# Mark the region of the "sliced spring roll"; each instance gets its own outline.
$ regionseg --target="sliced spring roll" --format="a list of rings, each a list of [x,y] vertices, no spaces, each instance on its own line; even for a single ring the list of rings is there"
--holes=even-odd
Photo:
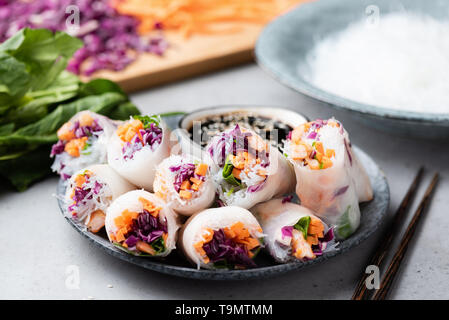
[[[255,206],[251,210],[259,221],[266,235],[265,240],[266,248],[276,261],[282,263],[299,260],[308,260],[313,259],[322,254],[329,242],[333,240],[333,229],[328,227],[321,219],[314,215],[312,211],[300,205],[291,202],[286,198],[281,198],[277,199],[273,199]]]
[[[106,211],[109,206],[116,198],[125,193],[134,189],[135,187],[116,173],[115,171],[106,164],[99,164],[90,166],[75,173],[69,180],[65,196],[65,203],[67,207],[67,214],[73,219],[83,222],[91,232],[95,233],[104,227]]]
[[[57,134],[59,141],[53,145],[50,157],[56,157],[52,166],[52,170],[60,175],[62,179],[67,180],[73,173],[90,165],[107,163],[107,146],[110,138],[116,128],[114,122],[108,118],[90,111],[82,111],[75,115],[58,130]]]
[[[108,154],[108,164],[123,177],[135,185],[152,192],[156,166],[165,158],[170,155],[169,131],[164,121],[158,116],[135,116],[118,127],[118,128],[112,136],[107,150]]]
[[[284,151],[288,158],[294,165],[297,180],[296,191],[302,205],[314,211],[316,215],[324,219],[329,225],[336,226],[335,231],[338,238],[343,239],[348,237],[358,228],[360,221],[359,201],[364,201],[372,199],[372,189],[366,172],[352,151],[347,133],[340,122],[334,119],[318,120],[304,124],[294,129],[285,143]]]
[[[239,269],[255,267],[256,265],[253,259],[258,250],[262,247],[262,240],[264,235],[258,222],[254,216],[247,210],[240,207],[229,206],[226,207],[207,209],[192,216],[188,219],[181,231],[180,236],[180,245],[186,257],[195,265],[199,268],[214,269],[222,268],[229,269]]]
[[[206,149],[206,155],[209,159],[214,180],[218,186],[217,190],[220,200],[226,205],[243,207],[248,209],[260,202],[266,201],[274,197],[293,191],[295,184],[295,175],[290,165],[277,149],[264,140],[254,132],[236,125],[234,128],[221,133],[213,138]]]
[[[133,190],[122,195],[112,202],[107,210],[106,217],[106,231],[110,241],[123,250],[133,255],[165,257],[176,247],[177,233],[180,226],[178,216],[169,208],[165,204],[163,200],[153,194],[143,190]]]
[[[215,187],[210,175],[208,164],[202,162],[194,157],[186,155],[172,155],[160,163],[156,170],[156,176],[154,182],[154,190],[155,194],[162,198],[173,210],[180,214],[189,216],[211,206],[215,198]]]

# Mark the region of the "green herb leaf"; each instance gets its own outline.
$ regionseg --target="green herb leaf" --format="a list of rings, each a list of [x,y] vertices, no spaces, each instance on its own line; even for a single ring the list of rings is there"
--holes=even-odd
[[[136,116],[133,116],[134,119],[139,120],[143,123],[144,128],[150,128],[151,123],[156,124],[154,125],[159,126],[161,118],[157,115],[149,116],[134,115]]]
[[[237,186],[241,186],[241,182],[236,178],[233,176],[232,172],[234,168],[231,161],[230,160],[230,156],[228,156],[225,162],[225,164],[223,168],[222,175],[223,177],[229,184]]]
[[[165,251],[166,250],[164,241],[162,236],[161,236],[155,240],[152,243],[151,241],[151,245],[155,251],[155,254],[159,254]]]
[[[338,238],[344,239],[350,236],[354,231],[352,226],[351,223],[349,215],[351,207],[349,204],[346,210],[339,219],[336,229],[336,234]]]
[[[308,229],[311,221],[311,217],[309,216],[305,216],[307,217],[302,217],[294,226],[294,228],[302,232],[305,240],[306,238],[307,240]]]

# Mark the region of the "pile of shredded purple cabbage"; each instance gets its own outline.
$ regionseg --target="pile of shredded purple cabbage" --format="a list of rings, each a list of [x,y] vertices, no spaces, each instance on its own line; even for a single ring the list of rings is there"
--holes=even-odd
[[[55,31],[69,31],[72,35],[81,39],[84,43],[84,47],[77,51],[68,66],[68,70],[78,74],[89,76],[96,71],[104,69],[116,71],[121,70],[135,60],[138,52],[147,52],[162,56],[168,45],[162,34],[143,40],[137,33],[138,21],[133,17],[120,15],[108,4],[109,0],[35,0],[26,2],[22,0],[0,0],[0,42],[4,41],[13,35],[19,30],[26,27],[33,28],[45,28]],[[67,30],[66,21],[72,12],[66,13],[66,8],[71,5],[77,6],[79,10],[79,29]],[[83,62],[87,62],[82,68]]]
[[[151,123],[149,128],[139,130],[140,136],[137,133],[130,142],[126,142],[122,148],[122,152],[124,160],[133,159],[134,154],[145,146],[150,146],[153,150],[162,143],[163,133],[162,129],[153,123]],[[141,135],[142,139],[139,139]]]
[[[190,181],[190,178],[196,178],[202,181],[205,181],[205,177],[195,174],[195,164],[191,163],[185,163],[176,166],[172,166],[169,168],[171,172],[176,172],[175,180],[174,183],[174,187],[177,193],[178,192],[180,191],[181,185],[185,180]]]
[[[149,244],[161,237],[168,231],[166,221],[162,222],[157,218],[153,217],[148,211],[144,209],[139,215],[137,219],[133,220],[132,230],[125,235],[125,242],[129,249],[135,247],[138,241],[143,241]]]
[[[249,268],[256,267],[255,263],[249,256],[245,245],[237,243],[230,239],[226,238],[225,234],[222,228],[214,232],[213,237],[211,241],[203,245],[203,248],[212,263],[222,262],[226,265],[231,266]]]
[[[79,121],[75,121],[74,125],[75,135],[76,138],[89,137],[93,135],[94,135],[98,136],[103,130],[103,129],[98,123],[97,119],[94,119],[93,125],[89,126],[80,126],[80,122]],[[52,157],[56,155],[61,154],[64,150],[65,146],[65,142],[61,140],[58,140],[58,142],[52,146],[51,152],[50,156]]]

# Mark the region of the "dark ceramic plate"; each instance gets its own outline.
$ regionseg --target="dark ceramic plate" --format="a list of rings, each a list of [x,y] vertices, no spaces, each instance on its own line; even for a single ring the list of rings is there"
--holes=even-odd
[[[404,11],[430,16],[438,20],[448,21],[449,13],[449,1],[397,0],[320,0],[300,5],[295,9],[273,21],[261,33],[256,45],[255,52],[256,60],[261,67],[280,82],[297,91],[334,107],[346,110],[365,124],[392,133],[400,135],[432,139],[443,139],[449,137],[449,114],[442,114],[419,112],[412,112],[369,105],[346,99],[323,90],[313,85],[301,75],[306,71],[300,67],[305,65],[306,56],[319,40],[345,29],[351,23],[366,18],[373,8],[377,8],[381,19],[386,13]]]
[[[271,277],[288,271],[301,269],[307,266],[317,264],[353,248],[369,237],[373,233],[384,218],[389,204],[390,195],[386,178],[374,161],[369,156],[355,146],[355,151],[360,160],[364,163],[372,184],[374,192],[374,199],[370,202],[361,205],[362,218],[359,229],[349,238],[340,243],[337,250],[328,251],[315,259],[305,262],[295,262],[284,264],[277,264],[270,256],[263,252],[256,257],[257,268],[245,270],[198,270],[187,262],[178,251],[174,251],[171,255],[164,259],[155,259],[132,256],[118,249],[109,242],[105,233],[95,234],[88,232],[84,226],[77,223],[66,215],[62,200],[65,193],[65,186],[62,180],[58,183],[57,194],[63,197],[58,197],[58,202],[61,212],[70,224],[81,234],[97,246],[113,256],[123,260],[157,272],[188,278],[214,280],[240,280]],[[169,116],[164,118],[170,127],[175,128],[181,116]]]

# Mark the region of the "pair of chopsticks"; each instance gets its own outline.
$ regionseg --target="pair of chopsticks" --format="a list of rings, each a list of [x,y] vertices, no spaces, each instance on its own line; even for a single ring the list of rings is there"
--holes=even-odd
[[[431,181],[402,238],[400,244],[391,261],[380,283],[379,289],[375,290],[372,300],[384,300],[387,296],[406,252],[410,241],[413,236],[420,219],[430,203],[431,198],[438,180],[438,174],[436,173]],[[406,214],[412,202],[423,176],[424,168],[421,167],[418,172],[394,216],[393,220],[387,230],[385,235],[370,259],[368,265],[373,265],[380,268],[400,226],[402,224]],[[370,300],[371,292],[366,285],[366,280],[370,274],[364,272],[358,283],[351,300]]]

